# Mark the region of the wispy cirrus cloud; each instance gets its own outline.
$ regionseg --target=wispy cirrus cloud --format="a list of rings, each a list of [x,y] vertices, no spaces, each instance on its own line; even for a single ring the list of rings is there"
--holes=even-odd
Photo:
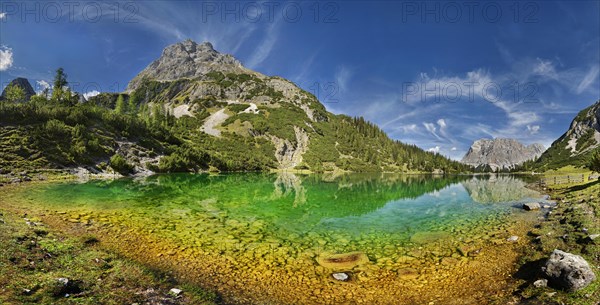
[[[575,91],[579,94],[580,94],[590,87],[597,79],[600,72],[600,67],[596,65],[593,65],[581,80],[578,85]]]
[[[281,17],[274,19],[274,22],[269,23],[264,31],[263,39],[261,43],[258,43],[246,64],[250,69],[255,69],[265,61],[270,55],[277,43],[279,36],[279,32],[281,25]]]
[[[348,84],[352,76],[352,72],[349,67],[345,66],[346,65],[342,65],[340,66],[339,66],[335,74],[335,80],[341,92],[345,92],[348,88]]]

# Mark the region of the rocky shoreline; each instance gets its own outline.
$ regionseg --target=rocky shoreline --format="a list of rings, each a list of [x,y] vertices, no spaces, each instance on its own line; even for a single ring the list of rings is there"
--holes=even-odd
[[[600,192],[600,181],[587,181],[586,183],[574,185],[541,186],[536,183],[527,186],[548,195],[548,199],[552,199],[556,204],[549,207],[532,230],[527,233],[530,245],[520,261],[520,269],[514,276],[520,279],[520,287],[514,292],[519,304],[584,304],[597,305],[600,300],[600,285],[597,279],[600,271],[600,203],[598,196]],[[534,207],[529,206],[524,209],[538,209],[542,206]]]

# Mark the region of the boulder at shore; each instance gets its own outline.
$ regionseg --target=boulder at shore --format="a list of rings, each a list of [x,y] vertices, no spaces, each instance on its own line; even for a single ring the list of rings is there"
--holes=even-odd
[[[580,256],[555,249],[552,253],[542,269],[543,272],[548,279],[551,286],[569,291],[575,291],[584,288],[596,279],[595,274],[587,262]]]
[[[540,204],[536,202],[532,202],[528,203],[524,203],[522,208],[528,211],[535,210],[539,210],[540,208]]]

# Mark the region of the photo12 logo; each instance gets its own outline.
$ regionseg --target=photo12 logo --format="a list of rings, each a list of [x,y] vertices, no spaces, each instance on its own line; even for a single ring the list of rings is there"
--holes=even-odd
[[[478,98],[493,103],[501,101],[511,101],[515,103],[536,103],[540,101],[536,96],[539,90],[538,84],[531,82],[523,83],[515,82],[502,86],[498,83],[492,82],[483,83],[477,82],[406,82],[402,84],[402,92],[401,96],[402,102],[410,103],[413,102],[448,102],[453,103],[465,100],[469,102],[475,102]]]
[[[276,20],[282,20],[289,23],[297,23],[305,17],[315,23],[335,23],[339,22],[337,16],[341,6],[336,2],[331,1],[295,2],[289,2],[267,1],[263,2],[243,1],[200,1],[201,21],[204,23],[217,20],[224,23],[229,22],[244,22],[248,23],[269,22],[273,22]]]
[[[35,22],[37,23],[44,22],[48,23],[86,21],[84,22],[96,23],[102,21],[111,21],[115,23],[139,23],[138,17],[139,8],[137,3],[132,1],[128,2],[118,1],[113,2],[95,1],[22,1],[17,2],[9,1],[2,1],[0,4],[0,10],[3,14],[2,22],[14,21],[16,20],[23,23],[30,22]]]
[[[323,83],[319,82],[315,82],[308,88],[310,93],[311,93],[322,103],[338,103],[339,101],[337,96],[339,92],[339,85],[335,82],[329,81],[331,82],[325,82]]]
[[[507,19],[515,23],[538,23],[537,15],[540,9],[538,2],[529,2],[517,1],[513,2],[499,1],[403,1],[401,4],[401,10],[400,14],[402,23],[410,23],[414,22],[427,23],[467,23],[471,24],[480,22],[495,23]]]

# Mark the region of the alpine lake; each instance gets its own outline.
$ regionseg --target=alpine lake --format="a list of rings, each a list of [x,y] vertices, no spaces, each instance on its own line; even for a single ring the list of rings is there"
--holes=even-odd
[[[539,216],[539,212],[526,212],[521,207],[524,202],[543,202],[542,195],[527,188],[525,180],[516,176],[441,176],[384,174],[304,175],[288,173],[261,174],[255,173],[226,174],[172,174],[129,179],[36,183],[1,189],[0,205],[23,211],[47,224],[75,235],[94,234],[102,246],[179,278],[218,292],[227,304],[503,304],[509,295],[518,257],[527,244],[526,234]]]

